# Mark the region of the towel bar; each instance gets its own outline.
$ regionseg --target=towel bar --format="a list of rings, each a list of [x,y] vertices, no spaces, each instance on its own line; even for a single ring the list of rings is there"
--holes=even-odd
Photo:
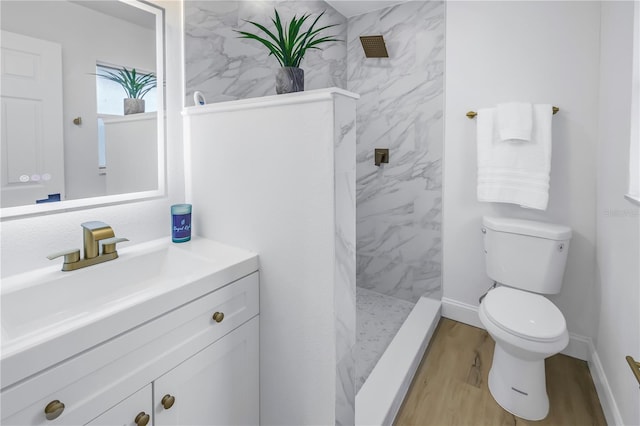
[[[476,117],[477,116],[477,112],[473,111],[470,111],[466,113],[466,116],[470,119],[472,119]],[[559,110],[559,108],[555,106],[552,107],[553,114],[556,114]]]

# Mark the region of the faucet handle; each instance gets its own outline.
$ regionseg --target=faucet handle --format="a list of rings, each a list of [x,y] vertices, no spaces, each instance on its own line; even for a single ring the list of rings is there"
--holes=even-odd
[[[103,249],[102,250],[102,254],[108,254],[116,252],[116,244],[120,242],[129,241],[127,238],[111,237],[113,238],[109,238],[101,240],[102,245]]]
[[[80,261],[80,249],[69,249],[63,251],[51,254],[46,257],[51,260],[64,256],[64,263],[72,263]]]

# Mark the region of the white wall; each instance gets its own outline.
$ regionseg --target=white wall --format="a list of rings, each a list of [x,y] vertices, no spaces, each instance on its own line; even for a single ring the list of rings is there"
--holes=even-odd
[[[631,109],[631,83],[633,20],[633,2],[602,2],[602,10],[600,88],[600,125],[598,141],[597,218],[597,297],[599,301],[600,320],[595,339],[595,348],[609,387],[600,398],[603,402],[617,405],[618,415],[613,408],[613,416],[608,421],[628,425],[640,425],[640,389],[625,360],[626,354],[640,360],[640,263],[640,209],[622,197],[627,192]]]
[[[63,78],[63,111],[65,158],[65,185],[67,200],[95,196],[106,195],[104,177],[98,174],[97,114],[96,107],[95,67],[97,61],[149,70],[155,70],[155,32],[151,30],[66,1],[11,1],[2,3],[2,29],[58,43],[62,46]],[[83,125],[77,126],[71,121],[80,115]]]
[[[480,227],[483,214],[534,219],[568,225],[574,230],[562,292],[552,298],[564,314],[570,332],[584,336],[594,336],[597,324],[597,309],[595,273],[595,152],[598,117],[598,88],[600,7],[598,2],[581,1],[527,2],[454,1],[446,4],[446,84],[444,177],[443,266],[443,315],[448,316],[460,313],[477,322],[476,308],[480,297],[491,284],[485,273]],[[547,212],[526,210],[514,205],[478,202],[476,196],[476,123],[465,116],[465,112],[511,100],[551,103],[561,109],[553,119],[553,144],[550,198]]]
[[[351,96],[324,89],[315,91],[221,103],[188,109],[185,125],[190,190],[188,199],[193,203],[193,226],[197,234],[258,253],[260,257],[260,397],[261,425],[307,425],[354,424],[355,271],[355,101]]]
[[[82,248],[81,222],[92,220],[101,220],[113,226],[117,236],[129,237],[132,244],[170,235],[170,205],[184,200],[184,173],[182,143],[182,120],[180,113],[182,102],[182,26],[180,4],[174,1],[165,1],[155,0],[152,2],[166,9],[166,70],[167,140],[167,162],[168,196],[158,199],[105,207],[58,213],[28,218],[3,220],[0,229],[1,253],[1,273],[3,277],[35,268],[50,266],[52,262],[45,258],[49,254],[68,248]]]

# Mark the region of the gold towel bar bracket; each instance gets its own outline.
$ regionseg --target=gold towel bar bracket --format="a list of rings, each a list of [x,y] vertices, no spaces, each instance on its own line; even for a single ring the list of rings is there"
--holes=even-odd
[[[466,116],[470,119],[472,119],[476,117],[477,116],[477,112],[473,111],[470,111],[466,113]],[[559,108],[555,106],[552,107],[553,114],[556,114],[559,110]]]
[[[639,384],[640,384],[640,362],[635,361],[631,356],[626,356],[626,359],[633,373]]]

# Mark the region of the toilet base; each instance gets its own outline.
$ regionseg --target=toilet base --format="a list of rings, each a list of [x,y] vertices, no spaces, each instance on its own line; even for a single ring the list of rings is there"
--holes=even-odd
[[[546,389],[545,368],[544,359],[530,361],[517,358],[505,351],[500,345],[496,344],[488,381],[489,389],[493,397],[500,406],[509,412],[521,418],[534,421],[543,419],[547,416],[549,409],[549,401]]]

